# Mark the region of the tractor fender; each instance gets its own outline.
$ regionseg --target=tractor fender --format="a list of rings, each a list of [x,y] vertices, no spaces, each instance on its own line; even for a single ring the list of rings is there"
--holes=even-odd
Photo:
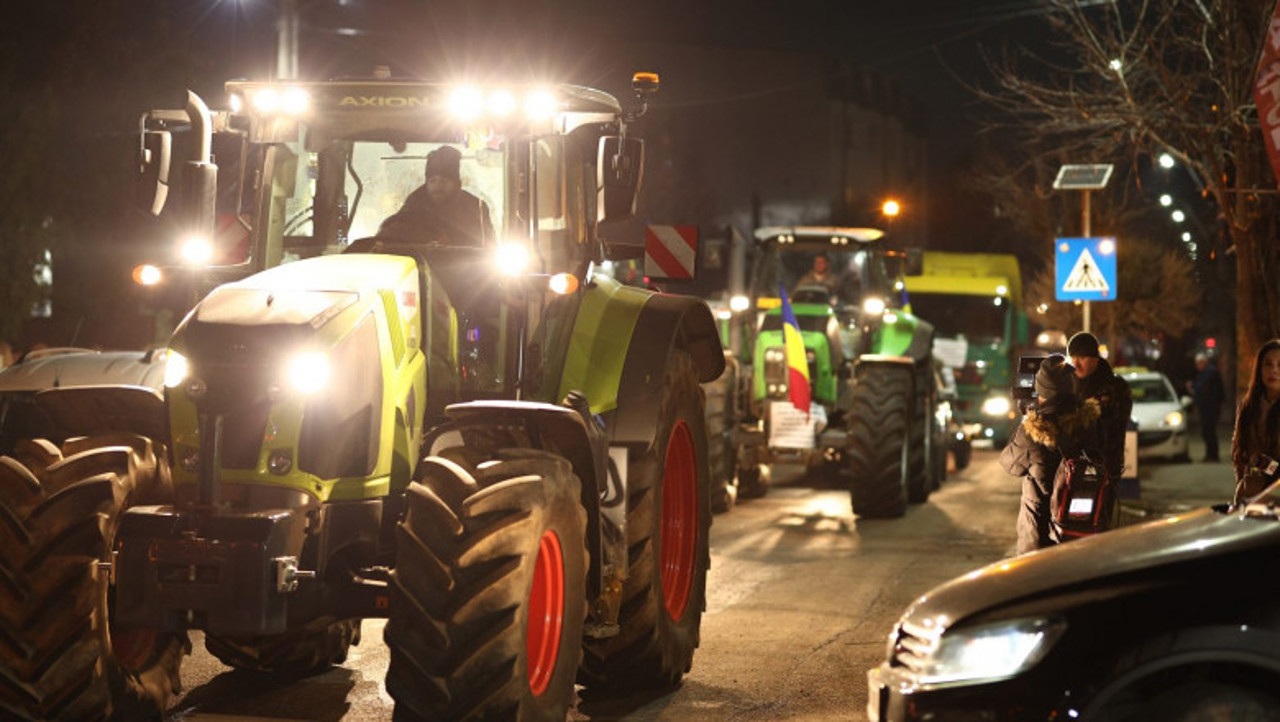
[[[648,300],[638,317],[621,371],[616,398],[616,412],[611,423],[611,441],[615,444],[636,445],[647,449],[654,441],[665,368],[671,349],[681,349],[690,353],[702,384],[717,379],[724,371],[725,359],[722,345],[710,310],[702,300],[691,297],[656,293]]]
[[[906,313],[895,313],[891,322],[888,319],[872,333],[872,344],[875,355],[908,357],[918,364],[930,358],[932,354],[934,327],[927,321]],[[864,353],[862,360],[868,358]]]
[[[623,395],[630,405],[638,395],[651,394],[661,375],[643,390],[628,388],[630,384],[665,367],[668,351],[675,346],[691,353],[702,383],[717,378],[724,369],[723,348],[710,310],[701,299],[660,293],[624,285],[604,276],[593,281],[585,291],[575,319],[556,397],[562,400],[571,391],[579,391],[587,397],[592,413],[603,414],[623,406]]]

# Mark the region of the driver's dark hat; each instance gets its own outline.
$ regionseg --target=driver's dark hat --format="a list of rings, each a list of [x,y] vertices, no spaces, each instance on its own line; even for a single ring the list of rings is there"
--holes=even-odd
[[[446,178],[460,183],[460,170],[461,152],[450,146],[442,146],[428,154],[427,159],[425,176],[429,178],[434,176]]]
[[[1100,345],[1098,339],[1091,333],[1082,331],[1077,333],[1070,338],[1067,347],[1069,356],[1074,357],[1100,357]]]

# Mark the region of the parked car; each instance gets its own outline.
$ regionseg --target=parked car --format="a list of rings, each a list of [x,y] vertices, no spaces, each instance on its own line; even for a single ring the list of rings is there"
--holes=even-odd
[[[1276,719],[1280,706],[1280,602],[1266,581],[1280,575],[1280,484],[1275,484],[1246,504],[1217,506],[1117,530],[991,564],[928,591],[909,607],[890,633],[886,662],[869,671],[868,715],[872,722],[907,720],[1135,720]]]
[[[1187,413],[1192,403],[1191,397],[1185,396],[1179,397],[1166,374],[1138,367],[1122,367],[1116,371],[1130,386],[1133,400],[1132,416],[1138,427],[1138,458],[1168,458],[1180,461],[1189,461],[1188,448]]]

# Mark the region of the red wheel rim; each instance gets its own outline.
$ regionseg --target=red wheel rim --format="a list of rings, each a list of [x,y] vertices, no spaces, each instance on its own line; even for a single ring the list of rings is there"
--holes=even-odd
[[[536,696],[543,694],[549,686],[558,655],[564,612],[565,590],[563,557],[560,542],[554,531],[548,530],[542,536],[536,561],[528,608],[527,653],[528,673],[530,690]]]
[[[683,616],[690,597],[693,585],[698,537],[698,518],[696,456],[692,435],[686,423],[682,419],[674,426],[668,439],[663,478],[661,530],[661,578],[666,611],[673,620],[679,620]]]

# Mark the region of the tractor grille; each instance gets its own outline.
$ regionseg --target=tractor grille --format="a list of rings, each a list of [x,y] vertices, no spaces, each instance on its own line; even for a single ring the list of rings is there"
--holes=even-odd
[[[904,622],[896,627],[890,640],[889,659],[890,666],[906,668],[914,672],[921,671],[924,661],[931,655],[937,644],[936,636],[912,625]]]

